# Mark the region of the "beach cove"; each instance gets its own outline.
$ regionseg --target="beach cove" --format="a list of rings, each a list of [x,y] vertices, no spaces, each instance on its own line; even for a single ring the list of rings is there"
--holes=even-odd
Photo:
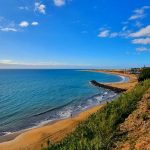
[[[47,139],[49,138],[52,142],[56,142],[61,140],[67,134],[74,130],[77,125],[80,121],[84,121],[87,117],[93,113],[94,113],[102,107],[102,105],[97,105],[99,106],[96,106],[84,111],[72,118],[65,119],[52,123],[45,125],[45,126],[29,130],[24,132],[19,135],[14,139],[10,141],[1,143],[0,145],[0,149],[5,149],[9,150],[9,149],[13,150],[29,148],[30,149],[38,149],[40,150],[42,144],[46,143]],[[132,75],[121,73],[115,72],[111,72],[107,71],[107,73],[112,73],[123,76],[129,77],[129,81],[124,83],[113,83],[109,85],[116,86],[121,88],[125,88],[129,90],[134,87],[134,86],[136,83],[136,77]]]

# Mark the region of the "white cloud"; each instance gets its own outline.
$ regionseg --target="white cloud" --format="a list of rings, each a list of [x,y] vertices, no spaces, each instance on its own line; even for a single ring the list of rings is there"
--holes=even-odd
[[[136,20],[135,26],[139,28],[142,26],[144,25],[140,22],[138,20],[137,22]]]
[[[21,21],[23,22],[20,22],[19,26],[22,27],[28,27],[29,25],[30,24],[26,21]]]
[[[133,37],[139,37],[150,36],[150,25],[147,26],[134,33],[132,33],[128,36]]]
[[[150,9],[150,6],[144,6],[141,8],[146,9]]]
[[[122,31],[125,31],[128,27],[127,26],[123,26]]]
[[[26,6],[20,6],[19,9],[22,10],[28,10],[30,9]]]
[[[146,9],[150,9],[150,6],[143,6],[142,8],[134,10],[133,12],[134,12],[132,16],[130,16],[129,20],[134,20],[138,19],[143,18],[146,16],[145,11]]]
[[[59,7],[65,5],[66,3],[66,1],[64,0],[53,0],[55,5]]]
[[[134,14],[128,19],[130,20],[134,20],[139,18],[143,18],[145,16],[144,11],[144,9],[142,8],[140,9],[138,9],[134,10]]]
[[[132,16],[128,19],[128,21],[121,23],[123,24],[122,29],[118,32],[113,32],[109,29],[112,29],[107,27],[105,28],[100,28],[100,33],[99,31],[98,37],[103,38],[114,38],[116,37],[129,38],[127,39],[132,38],[130,39],[132,43],[132,44],[136,44],[141,45],[143,46],[136,48],[136,51],[140,52],[145,51],[150,51],[150,48],[143,47],[145,44],[145,46],[150,45],[150,24],[144,27],[142,26],[144,25],[142,21],[138,19],[141,19],[147,16],[149,14],[146,14],[146,9],[150,9],[150,6],[143,6],[142,8],[134,10],[134,12]],[[130,27],[138,28],[138,30],[133,31]],[[132,22],[130,21],[133,20]]]
[[[150,49],[149,49],[145,47],[140,47],[136,48],[136,51],[139,52],[150,51]]]
[[[110,31],[106,29],[102,31],[98,34],[98,37],[104,38],[109,36]]]
[[[133,12],[135,13],[129,18],[129,20],[133,20],[137,19],[142,18],[145,16],[144,11],[144,9],[137,9]]]
[[[110,38],[113,38],[118,36],[119,34],[116,32],[114,32],[110,34]]]
[[[99,32],[98,37],[102,38],[106,38],[106,37],[110,38],[114,38],[118,36],[122,36],[121,35],[120,31],[119,33],[117,32],[112,32],[108,29],[104,28],[100,28],[100,34]]]
[[[7,20],[7,19],[1,16],[0,17],[0,31],[5,32],[17,32],[18,30],[18,28],[14,21]]]
[[[5,64],[12,64],[12,60],[6,59],[4,60],[0,60],[0,63]]]
[[[27,62],[17,61],[6,59],[2,60],[0,60],[0,68],[6,69],[6,68],[10,69],[11,68],[15,69],[20,68],[27,68],[25,69],[34,68],[48,68],[46,69],[53,68],[77,68],[77,67],[80,68],[84,68],[86,67],[91,68],[91,65],[89,64],[83,65],[85,64],[73,64],[62,62],[53,62],[49,61],[45,62]]]
[[[34,22],[31,23],[32,26],[36,26],[40,23],[34,21]]]
[[[0,31],[7,32],[17,32],[17,29],[13,28],[5,27],[7,28],[0,28]]]
[[[36,2],[35,5],[35,11],[39,11],[37,12],[44,14],[46,13],[46,6],[45,5],[38,2]]]
[[[150,38],[139,38],[141,39],[136,39],[132,40],[132,43],[135,44],[141,44],[146,45],[150,44]]]
[[[10,64],[18,65],[22,65],[37,66],[52,66],[63,65],[67,65],[69,64],[58,62],[50,62],[52,61],[44,62],[28,62],[16,61],[8,59],[2,59],[4,60],[0,60],[0,64],[8,64],[12,65]]]

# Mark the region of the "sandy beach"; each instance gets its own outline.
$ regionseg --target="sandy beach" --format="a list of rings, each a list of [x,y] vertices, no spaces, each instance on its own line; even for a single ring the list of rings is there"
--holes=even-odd
[[[99,105],[82,112],[76,116],[75,117],[62,120],[52,123],[48,124],[44,126],[32,129],[29,130],[21,133],[15,133],[11,138],[13,137],[15,139],[11,140],[9,139],[10,137],[7,139],[11,141],[8,141],[0,143],[0,150],[24,150],[26,149],[31,150],[29,149],[36,150],[40,150],[42,144],[45,145],[47,140],[50,139],[50,141],[55,142],[59,141],[64,138],[64,137],[75,129],[79,122],[86,120],[90,115],[94,113],[98,110],[103,107],[103,105]],[[136,76],[125,73],[115,70],[111,71],[105,70],[88,70],[91,71],[102,72],[120,75],[121,76],[129,77],[129,81],[128,82],[120,83],[114,83],[108,84],[115,87],[117,87],[122,88],[128,90],[132,89],[135,85],[137,83],[137,79]]]
[[[88,71],[100,72],[104,73],[113,74],[125,77],[128,77],[129,78],[128,82],[113,83],[109,83],[107,84],[113,87],[116,87],[121,88],[127,90],[127,91],[132,89],[137,83],[137,77],[133,74],[124,73],[124,71],[118,70],[90,70]]]
[[[0,150],[24,150],[26,149],[31,150],[29,149],[36,150],[40,150],[41,148],[41,144],[46,144],[47,139],[49,139],[53,142],[56,142],[60,140],[69,133],[73,131],[79,122],[83,121],[84,120],[89,116],[94,113],[102,107],[103,106],[97,106],[93,108],[92,108],[81,113],[75,117],[74,118],[70,118],[63,120],[58,121],[55,123],[51,124],[41,127],[29,130],[19,135],[13,140],[6,142],[0,143]]]

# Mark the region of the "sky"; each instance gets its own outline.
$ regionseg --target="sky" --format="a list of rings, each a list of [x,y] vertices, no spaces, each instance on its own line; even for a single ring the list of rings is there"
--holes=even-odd
[[[0,0],[0,68],[124,68],[137,67],[150,66],[150,0]]]

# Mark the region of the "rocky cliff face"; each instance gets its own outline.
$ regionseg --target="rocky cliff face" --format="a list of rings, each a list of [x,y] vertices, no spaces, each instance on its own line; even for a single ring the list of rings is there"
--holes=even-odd
[[[133,113],[129,115],[127,119],[119,126],[118,132],[116,137],[117,137],[115,141],[112,149],[117,150],[150,150],[150,88],[145,94],[140,102],[138,103],[137,108]]]

